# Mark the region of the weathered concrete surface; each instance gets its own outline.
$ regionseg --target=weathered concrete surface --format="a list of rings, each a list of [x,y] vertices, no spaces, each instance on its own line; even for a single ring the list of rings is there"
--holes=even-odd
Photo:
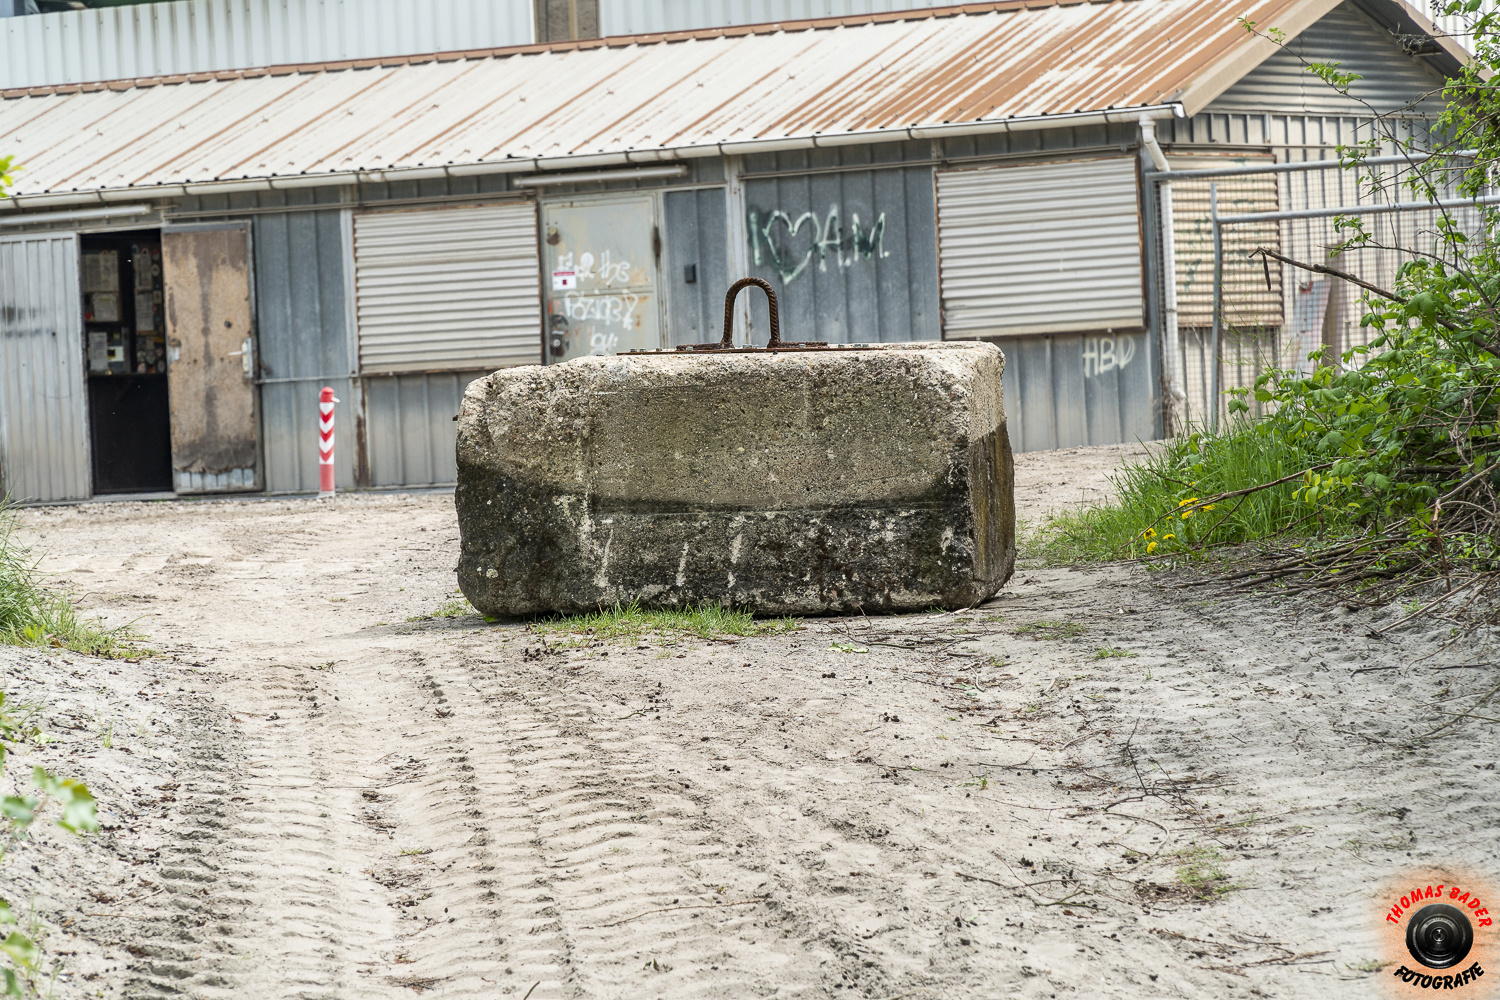
[[[896,344],[870,350],[801,353],[590,357],[548,367],[528,366],[498,371],[469,385],[459,414],[457,511],[462,539],[458,576],[463,592],[477,609],[494,616],[593,610],[636,600],[647,606],[682,607],[716,600],[766,613],[873,612],[969,606],[991,596],[1010,575],[1015,561],[1012,462],[1000,391],[1004,357],[992,344]]]

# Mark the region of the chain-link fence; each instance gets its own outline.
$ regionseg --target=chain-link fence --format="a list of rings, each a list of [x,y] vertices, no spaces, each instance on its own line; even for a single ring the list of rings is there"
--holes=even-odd
[[[1174,158],[1172,172],[1152,175],[1158,184],[1157,206],[1165,204],[1160,185],[1170,183],[1173,245],[1160,273],[1175,274],[1177,351],[1175,367],[1168,351],[1166,377],[1182,394],[1172,413],[1175,427],[1216,426],[1226,415],[1227,389],[1251,386],[1267,368],[1310,370],[1309,353],[1324,347],[1331,358],[1368,341],[1373,331],[1361,324],[1367,292],[1348,281],[1281,262],[1276,256],[1340,270],[1386,290],[1395,286],[1398,268],[1416,254],[1446,255],[1438,234],[1445,216],[1465,232],[1478,231],[1484,200],[1459,201],[1446,182],[1435,201],[1415,196],[1407,183],[1420,159],[1400,156],[1372,157],[1355,170],[1343,167],[1337,159],[1286,164],[1240,161],[1232,166],[1207,166],[1204,159]],[[1352,219],[1362,226],[1365,239],[1349,247]],[[1170,326],[1172,313],[1168,303],[1163,323]]]

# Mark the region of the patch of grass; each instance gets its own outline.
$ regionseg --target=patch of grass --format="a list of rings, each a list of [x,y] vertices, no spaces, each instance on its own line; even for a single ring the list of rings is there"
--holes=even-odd
[[[451,619],[479,615],[478,611],[462,596],[446,601],[430,614],[407,617],[406,622],[417,622],[438,619]]]
[[[140,636],[127,626],[110,629],[82,616],[70,600],[42,586],[35,562],[15,538],[16,519],[7,502],[0,501],[0,644],[34,647],[54,647],[109,658],[119,658],[149,655],[151,651],[137,646]]]
[[[1351,970],[1370,973],[1375,973],[1395,963],[1391,961],[1378,959],[1367,959],[1348,966]]]
[[[839,642],[835,641],[827,648],[831,651],[847,653],[868,653],[870,648],[860,646],[850,643]]]
[[[1058,639],[1075,638],[1082,635],[1087,627],[1079,623],[1062,620],[1038,620],[1018,626],[1013,633],[1019,636],[1031,636],[1044,639]]]
[[[756,620],[751,613],[719,604],[708,604],[692,610],[647,610],[634,603],[585,615],[563,616],[534,622],[527,626],[529,631],[542,636],[559,636],[572,646],[589,642],[634,641],[649,636],[668,638],[687,636],[704,639],[732,636],[748,637],[794,631],[801,627],[801,620],[789,617]]]
[[[1120,648],[1108,647],[1100,647],[1094,654],[1095,659],[1136,657],[1138,654]]]
[[[433,849],[424,847],[411,847],[409,848],[403,848],[398,851],[400,856],[416,856],[431,854]]]
[[[1254,487],[1301,472],[1321,461],[1306,444],[1259,432],[1249,420],[1235,420],[1218,436],[1192,434],[1159,443],[1141,461],[1127,464],[1112,478],[1110,503],[1054,514],[1032,540],[1031,553],[1051,563],[1104,561],[1146,556],[1164,557],[1208,546],[1229,545],[1301,532],[1307,535],[1331,527],[1325,520],[1308,519],[1310,507],[1293,496],[1305,484],[1299,479],[1207,507],[1194,505],[1202,498]]]
[[[1190,847],[1173,853],[1180,863],[1176,870],[1176,879],[1199,899],[1208,900],[1242,888],[1229,881],[1229,875],[1218,866],[1223,857],[1219,851],[1210,848]]]

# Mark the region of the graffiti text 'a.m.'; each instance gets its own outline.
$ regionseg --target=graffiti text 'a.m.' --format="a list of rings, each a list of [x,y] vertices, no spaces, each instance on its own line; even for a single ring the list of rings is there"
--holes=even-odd
[[[794,219],[786,212],[753,210],[749,213],[750,238],[756,266],[770,263],[785,283],[790,283],[803,273],[816,254],[819,270],[826,272],[830,254],[840,268],[851,266],[861,260],[890,256],[883,248],[885,214],[881,213],[867,232],[857,213],[851,215],[848,232],[842,225],[839,207],[832,204],[822,221],[815,212],[805,212]]]

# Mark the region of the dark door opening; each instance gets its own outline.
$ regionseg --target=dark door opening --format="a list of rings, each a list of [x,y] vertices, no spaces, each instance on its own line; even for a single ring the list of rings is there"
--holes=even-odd
[[[160,232],[151,230],[81,236],[81,282],[84,299],[84,350],[87,375],[94,494],[164,492],[173,489]]]

